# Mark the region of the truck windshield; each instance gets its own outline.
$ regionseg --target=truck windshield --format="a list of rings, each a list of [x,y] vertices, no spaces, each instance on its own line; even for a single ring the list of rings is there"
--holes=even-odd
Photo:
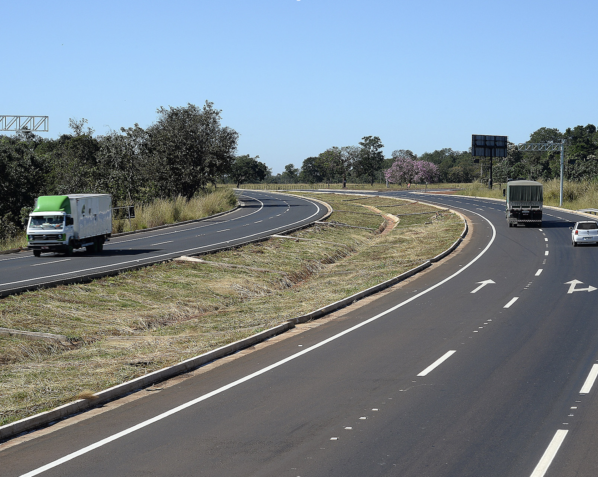
[[[45,215],[43,216],[36,216],[30,217],[29,229],[38,229],[42,230],[54,229],[62,229],[64,225],[64,215]]]

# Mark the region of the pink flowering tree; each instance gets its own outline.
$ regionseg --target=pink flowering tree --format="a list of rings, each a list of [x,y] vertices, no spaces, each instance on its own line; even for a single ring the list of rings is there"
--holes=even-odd
[[[437,166],[431,162],[418,160],[414,157],[406,154],[393,154],[394,162],[390,168],[385,173],[386,179],[391,183],[395,183],[399,184],[406,183],[422,183],[420,182],[431,183],[437,181],[439,176],[439,171]]]
[[[416,171],[416,174],[412,182],[425,183],[432,183],[437,181],[439,177],[439,171],[438,167],[434,164],[427,161],[419,160],[415,162],[414,167]]]
[[[396,156],[393,154],[394,161],[392,165],[385,173],[385,178],[391,183],[395,183],[399,184],[412,182],[416,174],[415,165],[415,161],[410,157],[406,155],[398,155]]]

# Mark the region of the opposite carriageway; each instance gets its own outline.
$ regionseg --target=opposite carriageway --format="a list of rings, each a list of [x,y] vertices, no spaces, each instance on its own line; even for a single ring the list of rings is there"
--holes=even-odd
[[[313,201],[296,197],[261,192],[243,191],[240,196],[242,207],[230,213],[198,222],[114,238],[106,244],[103,254],[91,255],[77,251],[72,258],[52,253],[36,258],[29,252],[22,252],[18,254],[0,255],[0,297],[45,286],[83,281],[170,260],[179,256],[197,254],[236,246],[262,239],[274,234],[287,232],[310,224],[322,218],[328,211],[323,205]]]

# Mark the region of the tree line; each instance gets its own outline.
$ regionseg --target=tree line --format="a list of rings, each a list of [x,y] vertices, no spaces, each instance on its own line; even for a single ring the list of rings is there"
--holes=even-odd
[[[72,132],[55,139],[45,139],[26,131],[10,136],[0,136],[0,239],[12,235],[21,225],[37,196],[73,193],[110,193],[117,205],[145,202],[155,199],[182,196],[188,198],[219,182],[232,183],[238,186],[243,183],[368,183],[372,185],[377,181],[466,183],[479,180],[485,183],[489,175],[489,163],[485,160],[475,163],[470,151],[458,151],[446,148],[418,155],[407,149],[394,150],[390,158],[384,158],[382,140],[377,136],[366,136],[355,146],[331,147],[317,155],[306,158],[300,168],[288,163],[282,173],[273,175],[271,169],[256,156],[237,155],[238,132],[221,124],[221,111],[214,108],[212,103],[207,101],[201,108],[191,104],[184,107],[159,108],[157,121],[145,129],[136,124],[102,136],[95,135],[85,119],[68,121]],[[566,142],[565,180],[598,180],[598,133],[595,125],[567,128],[562,134],[558,129],[542,127],[531,134],[528,143]],[[524,152],[509,142],[507,158],[493,160],[494,182],[505,182],[509,178],[517,179],[550,180],[560,175],[560,152]]]
[[[354,183],[373,183],[378,180],[404,183],[415,182],[467,183],[477,181],[488,182],[490,161],[471,157],[471,147],[466,152],[445,148],[418,155],[407,149],[394,150],[389,158],[384,158],[381,150],[383,146],[378,136],[365,136],[358,146],[332,147],[316,156],[306,158],[300,168],[292,164],[286,165],[284,172],[273,176],[264,164],[264,173],[258,181],[255,177],[254,182],[285,183],[342,183],[346,181]],[[560,143],[563,139],[566,145],[565,166],[565,180],[598,180],[598,134],[596,126],[589,124],[566,129],[562,134],[558,129],[542,127],[531,134],[527,143]],[[560,152],[524,152],[519,150],[516,144],[509,142],[507,158],[493,159],[493,176],[495,182],[505,182],[509,179],[549,180],[560,177]]]
[[[236,157],[238,134],[235,130],[221,125],[221,111],[214,108],[212,103],[207,101],[201,108],[191,104],[184,107],[158,108],[158,120],[146,129],[137,125],[97,137],[84,119],[68,121],[72,132],[55,139],[44,139],[28,131],[20,132],[13,136],[0,136],[0,238],[12,235],[27,215],[37,196],[74,193],[111,193],[115,205],[150,201],[154,199],[181,196],[190,198],[218,181],[232,170]]]

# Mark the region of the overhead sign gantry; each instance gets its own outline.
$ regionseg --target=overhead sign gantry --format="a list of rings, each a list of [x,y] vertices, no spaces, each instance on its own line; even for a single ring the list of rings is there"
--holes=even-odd
[[[32,116],[10,115],[0,115],[0,131],[6,131],[19,132],[23,131],[40,132],[49,132],[49,116]]]

